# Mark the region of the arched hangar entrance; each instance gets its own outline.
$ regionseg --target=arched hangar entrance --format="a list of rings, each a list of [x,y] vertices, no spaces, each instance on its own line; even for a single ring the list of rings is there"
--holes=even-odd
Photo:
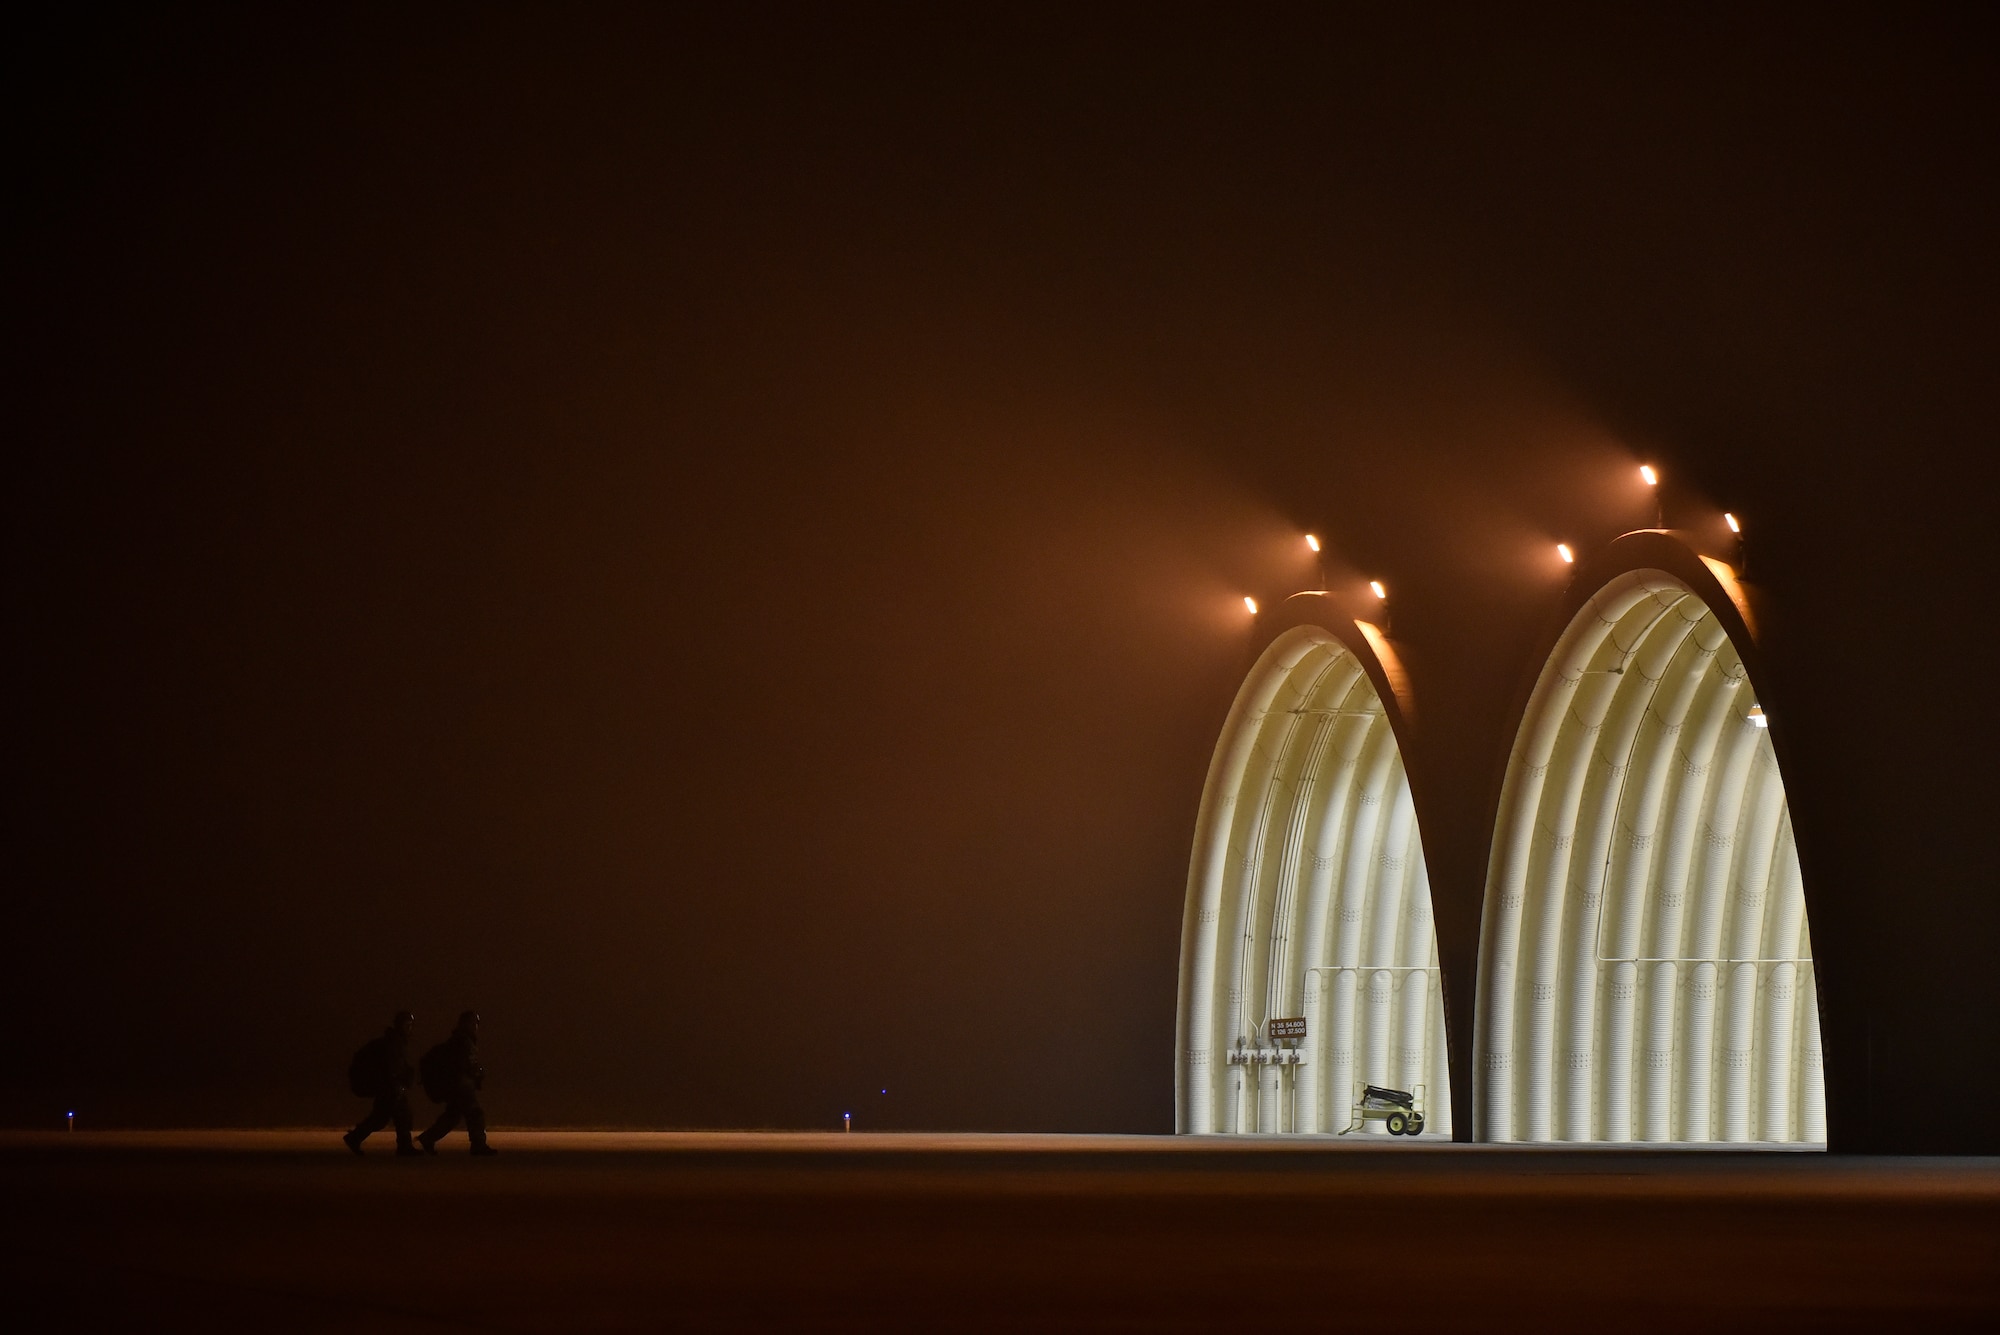
[[[1481,928],[1475,1055],[1477,1139],[1493,1141],[1825,1142],[1826,1124],[1817,997],[1801,872],[1778,757],[1746,656],[1755,659],[1750,610],[1729,566],[1695,555],[1662,533],[1627,535],[1586,577],[1596,585],[1562,631],[1532,692],[1508,762],[1494,836]]]
[[[1407,693],[1392,650],[1374,627],[1332,615],[1322,594],[1301,594],[1271,612],[1284,628],[1260,655],[1233,704],[1210,766],[1196,830],[1183,930],[1176,1060],[1176,1130],[1201,1133],[1338,1133],[1346,1129],[1365,1085],[1414,1093],[1413,1114],[1362,1122],[1369,1131],[1450,1136],[1451,1122],[1441,985],[1423,848],[1400,739],[1407,716]]]

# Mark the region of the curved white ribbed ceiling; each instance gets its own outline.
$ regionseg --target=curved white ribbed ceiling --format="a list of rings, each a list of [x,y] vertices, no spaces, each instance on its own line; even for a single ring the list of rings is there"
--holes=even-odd
[[[1284,632],[1263,653],[1236,697],[1210,767],[1195,837],[1183,935],[1176,1073],[1177,1128],[1187,1133],[1341,1133],[1365,1084],[1421,1093],[1426,1135],[1450,1135],[1451,1123],[1441,990],[1428,879],[1410,789],[1392,721],[1357,653],[1321,626],[1305,625]],[[1296,1044],[1274,1040],[1268,1022],[1286,1017],[1306,1020],[1306,1037]]]
[[[1481,933],[1475,1072],[1478,1139],[1496,1141],[1825,1142],[1826,1134],[1818,1017],[1808,923],[1785,791],[1761,708],[1741,656],[1715,611],[1684,582],[1655,569],[1612,578],[1574,617],[1540,676],[1513,747],[1495,830]]]

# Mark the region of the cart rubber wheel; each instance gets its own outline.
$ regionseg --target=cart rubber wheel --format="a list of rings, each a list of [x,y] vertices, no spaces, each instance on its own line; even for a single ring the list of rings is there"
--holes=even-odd
[[[1407,1124],[1407,1120],[1404,1114],[1400,1112],[1390,1113],[1386,1120],[1387,1130],[1392,1135],[1404,1135]]]
[[[1416,1136],[1421,1134],[1425,1124],[1425,1120],[1423,1114],[1412,1114],[1405,1135]]]

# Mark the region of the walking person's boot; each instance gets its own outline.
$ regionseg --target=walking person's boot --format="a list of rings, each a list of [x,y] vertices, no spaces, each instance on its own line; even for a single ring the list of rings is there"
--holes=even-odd
[[[488,1145],[483,1110],[476,1108],[468,1110],[466,1121],[468,1136],[471,1142],[471,1152],[473,1156],[488,1157],[497,1155],[499,1151]]]

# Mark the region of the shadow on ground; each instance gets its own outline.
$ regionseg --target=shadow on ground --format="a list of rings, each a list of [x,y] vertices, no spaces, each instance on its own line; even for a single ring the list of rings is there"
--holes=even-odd
[[[2000,1161],[1393,1145],[1320,1147],[1151,1138],[495,1133],[501,1159],[395,1160],[384,1143],[357,1162],[330,1131],[0,1137],[0,1236],[11,1330],[411,1331],[834,1330],[1214,1330],[1230,1325],[1411,1331],[1985,1329],[2000,1318]]]

